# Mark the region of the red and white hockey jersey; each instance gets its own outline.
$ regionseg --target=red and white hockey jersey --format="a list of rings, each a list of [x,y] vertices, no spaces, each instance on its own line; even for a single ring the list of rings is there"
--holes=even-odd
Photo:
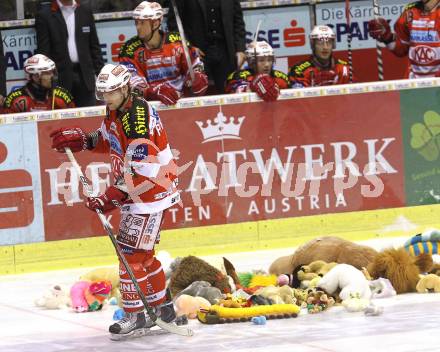
[[[75,106],[72,96],[69,91],[61,87],[56,87],[52,90],[47,90],[41,89],[41,92],[44,92],[44,96],[37,98],[32,85],[29,83],[24,86],[12,92],[5,98],[2,113],[14,113],[38,111],[43,111],[52,110],[52,104],[55,109],[61,109],[74,108]]]
[[[150,214],[158,212],[173,206],[180,200],[177,188],[177,167],[174,162],[172,152],[168,143],[167,136],[157,111],[142,98],[132,93],[122,110],[108,111],[107,115],[98,131],[98,141],[93,151],[104,152],[110,151],[112,172],[116,183],[125,182],[131,200],[122,206],[121,211],[137,214]]]
[[[394,27],[396,35],[396,40],[387,46],[396,56],[404,56],[408,55],[409,59],[408,78],[434,77],[440,70],[440,8],[437,7],[430,12],[424,12],[422,0],[407,5],[404,11],[396,22]]]
[[[175,32],[161,32],[162,36],[162,42],[159,48],[155,49],[151,49],[147,48],[140,38],[136,36],[128,40],[120,50],[119,59],[120,64],[126,66],[132,75],[130,83],[132,87],[139,88],[143,90],[148,87],[153,87],[165,82],[168,82],[173,88],[182,93],[186,93],[184,84],[189,78],[189,71],[182,44],[180,34]],[[193,67],[203,66],[196,51],[188,45]]]
[[[348,63],[340,59],[332,58],[330,67],[324,68],[319,65],[312,55],[310,58],[299,62],[292,66],[289,70],[289,77],[292,88],[297,88],[343,84],[350,83],[349,70]]]

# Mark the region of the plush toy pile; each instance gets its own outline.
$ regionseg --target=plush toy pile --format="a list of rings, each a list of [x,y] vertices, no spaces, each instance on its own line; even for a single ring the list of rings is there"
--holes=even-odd
[[[295,272],[297,268],[311,263],[318,260],[321,260],[327,263],[335,262],[349,264],[359,269],[361,269],[371,263],[377,254],[377,251],[370,247],[354,243],[337,237],[329,236],[325,237],[320,237],[310,241],[297,249],[292,255],[279,258],[274,261],[269,268],[269,273],[277,275]]]
[[[112,302],[111,298],[117,305],[120,301],[119,282],[119,275],[117,267],[111,267],[107,268],[97,268],[81,276],[79,280],[68,287],[64,287],[59,285],[54,286],[38,298],[34,302],[37,307],[48,309],[53,309],[70,308],[75,312],[80,313],[96,311],[102,309],[106,302]]]
[[[269,271],[237,272],[231,262],[223,257],[213,258],[208,261],[194,256],[173,259],[168,258],[165,267],[168,286],[180,321],[197,318],[201,323],[212,324],[251,321],[261,326],[269,319],[275,319],[296,317],[300,314],[315,314],[327,310],[336,305],[340,305],[350,312],[363,312],[367,315],[381,315],[383,308],[376,305],[374,300],[388,297],[407,292],[417,292],[421,293],[440,292],[440,265],[434,265],[431,254],[434,250],[422,251],[423,241],[433,243],[440,238],[437,231],[424,236],[417,235],[407,242],[407,247],[391,248],[380,251],[333,236],[317,238],[304,244],[291,255],[276,259],[271,265]],[[76,312],[87,312],[99,310],[111,299],[120,301],[118,269],[114,267],[96,269],[84,275],[69,288],[56,285],[34,302],[37,306],[50,309],[69,308]]]

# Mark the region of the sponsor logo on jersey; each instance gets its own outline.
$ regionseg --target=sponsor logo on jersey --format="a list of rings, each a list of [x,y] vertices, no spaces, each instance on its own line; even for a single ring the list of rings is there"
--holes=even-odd
[[[164,56],[160,57],[156,57],[150,58],[147,60],[147,64],[149,67],[153,66],[170,65],[174,65],[176,64],[176,60],[174,56]]]
[[[117,127],[115,122],[112,122],[110,125],[110,130],[113,131],[116,136],[119,136],[119,132],[117,131]]]
[[[420,64],[429,64],[437,60],[437,51],[431,47],[422,45],[423,46],[417,46],[411,49],[410,52],[410,59]]]
[[[174,67],[160,67],[162,68],[148,70],[147,73],[147,78],[148,82],[154,82],[162,80],[170,79],[171,78],[175,78],[176,74],[176,68]]]
[[[133,161],[142,161],[148,154],[148,148],[147,144],[139,144],[141,145],[137,145],[135,149],[132,153],[131,157]]]
[[[176,41],[181,41],[181,37],[179,33],[173,32],[174,33],[169,33],[168,37],[168,41],[171,43],[178,42]]]
[[[147,121],[146,110],[144,106],[136,106],[135,110],[135,114],[136,120],[135,118],[134,125],[135,125],[134,130],[138,133],[136,134],[145,135],[148,131],[147,125]]]
[[[12,102],[15,98],[19,97],[24,94],[23,93],[21,90],[16,90],[9,94],[9,95],[6,99],[4,104],[5,104],[6,107],[10,107],[12,103]]]
[[[129,71],[130,72],[137,72],[137,70],[135,66],[131,63],[127,62],[121,62],[121,64],[123,64]]]
[[[59,97],[63,100],[68,104],[72,101],[70,94],[68,93],[64,90],[58,87],[54,89],[55,96]]]
[[[122,155],[122,148],[120,142],[117,137],[113,134],[109,134],[109,138],[110,146],[111,150],[115,151],[117,154]]]
[[[121,118],[122,126],[125,133],[128,136],[131,131],[130,122],[129,124],[130,113],[127,111]]]
[[[284,73],[280,71],[276,70],[274,70],[273,73],[274,77],[283,79],[287,81],[288,80],[288,76]]]
[[[306,61],[294,67],[294,70],[295,74],[300,75],[309,67],[313,65],[312,64],[310,61]]]
[[[151,58],[147,60],[147,65],[152,66],[159,66],[161,63],[161,58],[159,57],[154,57],[156,58]]]
[[[142,45],[142,43],[140,39],[136,39],[130,43],[130,41],[125,45],[122,50],[121,55],[125,54],[128,56],[133,56],[136,49]]]
[[[413,20],[412,23],[412,27],[415,28],[421,28],[419,29],[428,28],[434,28],[435,26],[435,21],[431,20]]]
[[[410,36],[410,40],[414,42],[422,42],[426,43],[437,42],[439,41],[438,34],[435,32],[420,31],[416,30],[412,30]]]
[[[251,72],[248,70],[243,70],[239,72],[239,78],[244,79],[245,79],[251,75]]]
[[[129,249],[129,248],[124,247],[122,248],[121,249],[122,253],[125,254],[133,254],[134,252],[134,250],[133,249]],[[126,273],[125,269],[124,271],[120,271],[120,275],[122,275],[126,274]]]

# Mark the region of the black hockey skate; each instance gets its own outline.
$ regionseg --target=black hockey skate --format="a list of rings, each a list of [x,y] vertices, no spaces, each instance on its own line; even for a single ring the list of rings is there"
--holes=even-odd
[[[144,309],[143,311],[131,313],[126,313],[125,317],[116,323],[112,324],[109,328],[109,332],[111,333],[110,339],[117,341],[149,335],[163,334],[168,332],[155,326],[156,324],[152,321],[147,312]],[[175,322],[176,316],[174,309],[173,302],[164,302],[166,303],[153,308],[153,310],[160,319],[167,323]]]

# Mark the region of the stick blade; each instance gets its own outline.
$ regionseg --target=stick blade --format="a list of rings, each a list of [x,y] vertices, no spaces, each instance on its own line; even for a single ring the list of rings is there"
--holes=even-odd
[[[163,321],[159,318],[157,318],[156,322],[155,320],[156,325],[165,330],[178,335],[185,336],[193,336],[194,334],[193,330],[187,327],[178,326],[172,323],[167,323]]]

